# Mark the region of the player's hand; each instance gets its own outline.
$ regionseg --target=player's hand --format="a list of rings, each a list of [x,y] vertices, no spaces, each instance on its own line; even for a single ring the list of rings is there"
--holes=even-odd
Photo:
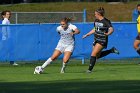
[[[71,34],[72,37],[74,34],[74,32],[69,33]]]
[[[103,33],[107,36],[110,34],[107,33]]]
[[[87,37],[87,35],[83,35],[82,39],[83,37],[83,39]]]

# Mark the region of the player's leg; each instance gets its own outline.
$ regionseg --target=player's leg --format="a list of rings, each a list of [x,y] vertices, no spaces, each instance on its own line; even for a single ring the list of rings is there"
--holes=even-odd
[[[54,60],[56,59],[62,54],[61,51],[60,51],[56,49],[51,57],[49,58],[48,59],[42,66],[43,69]]]
[[[97,58],[101,58],[110,54],[111,53],[119,54],[119,51],[114,47],[111,48],[111,49],[103,51],[99,54]]]
[[[135,40],[134,43],[134,48],[137,52],[140,56],[140,49],[139,44],[140,46],[140,40]]]
[[[60,73],[64,73],[65,71],[66,66],[69,60],[72,53],[73,52],[67,51],[64,52],[63,62],[62,66],[61,71]]]
[[[62,66],[61,71],[60,73],[64,73],[65,71],[66,66],[72,54],[74,47],[73,43],[72,45],[65,46],[64,54]]]
[[[100,44],[98,43],[96,43],[94,47],[93,45],[93,47],[90,60],[90,64],[87,72],[89,72],[89,74],[92,70],[96,62],[96,58],[97,56],[101,51],[104,47]]]

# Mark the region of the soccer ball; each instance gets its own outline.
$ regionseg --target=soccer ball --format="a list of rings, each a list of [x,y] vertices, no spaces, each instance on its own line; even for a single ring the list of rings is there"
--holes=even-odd
[[[39,74],[43,73],[43,70],[41,66],[37,66],[36,68],[35,66],[34,74]]]

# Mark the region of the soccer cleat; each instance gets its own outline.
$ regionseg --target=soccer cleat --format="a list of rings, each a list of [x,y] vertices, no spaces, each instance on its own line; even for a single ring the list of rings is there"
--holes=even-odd
[[[11,65],[16,66],[19,64],[15,63]]]
[[[38,72],[34,71],[34,74],[41,74]]]
[[[65,67],[62,67],[60,73],[65,73]]]
[[[119,54],[120,54],[118,50],[114,47],[111,48],[112,53]]]
[[[93,71],[87,70],[86,73],[91,73]]]

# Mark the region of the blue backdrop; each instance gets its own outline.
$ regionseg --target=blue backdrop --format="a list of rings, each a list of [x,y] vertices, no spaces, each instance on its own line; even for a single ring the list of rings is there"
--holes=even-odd
[[[52,55],[53,52],[55,48],[60,37],[58,33],[56,31],[56,27],[60,25],[58,24],[21,24],[19,25],[7,25],[9,26],[4,25],[0,25],[0,61],[7,61],[11,60],[18,61],[22,61],[41,60],[45,60]],[[133,47],[133,43],[137,34],[136,23],[113,23],[114,31],[114,32],[109,38],[109,42],[107,50],[114,46],[120,51],[120,55],[112,54],[109,55],[103,58],[120,58],[139,57],[139,56],[135,51]],[[90,36],[84,39],[82,39],[82,36],[88,32],[93,28],[93,23],[76,23],[75,25],[80,29],[81,33],[77,35],[76,36],[76,44],[74,52],[72,56],[72,58],[79,59],[86,58],[90,58],[90,56],[92,49],[93,35]],[[62,55],[58,58],[62,58],[63,55]]]

